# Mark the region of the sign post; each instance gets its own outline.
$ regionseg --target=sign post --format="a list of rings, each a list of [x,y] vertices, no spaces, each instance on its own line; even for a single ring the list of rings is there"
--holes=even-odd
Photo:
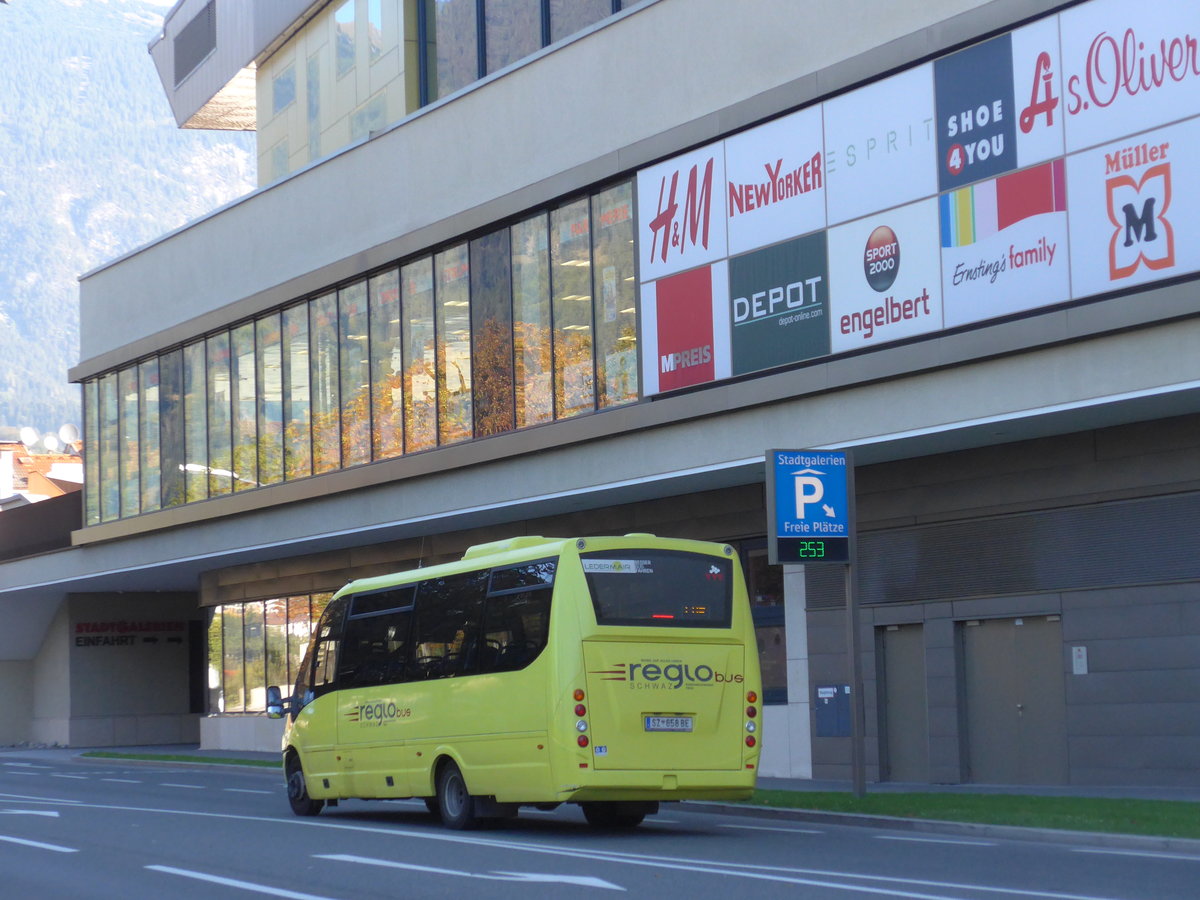
[[[837,563],[843,565],[846,606],[846,632],[851,706],[851,768],[853,791],[857,798],[865,795],[864,709],[862,700],[861,647],[856,580],[855,496],[853,463],[850,451],[798,450],[769,450],[766,461],[766,488],[768,511],[768,563],[773,564],[814,564]]]

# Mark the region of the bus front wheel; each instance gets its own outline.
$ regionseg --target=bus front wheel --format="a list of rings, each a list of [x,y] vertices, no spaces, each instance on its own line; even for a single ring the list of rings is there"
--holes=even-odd
[[[469,793],[464,779],[457,765],[451,761],[447,761],[438,773],[436,798],[439,815],[444,826],[457,830],[471,829],[477,827],[478,821],[474,811],[474,800]]]
[[[285,770],[286,774],[287,794],[292,811],[298,816],[315,816],[321,811],[325,804],[323,800],[315,800],[309,796],[303,771],[298,755],[293,753],[288,756]]]

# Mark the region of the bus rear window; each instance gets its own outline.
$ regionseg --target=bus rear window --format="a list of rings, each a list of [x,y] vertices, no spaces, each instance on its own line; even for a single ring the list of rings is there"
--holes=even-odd
[[[599,551],[580,555],[598,625],[728,628],[731,620],[732,561],[712,556],[671,551],[622,549],[614,552]]]

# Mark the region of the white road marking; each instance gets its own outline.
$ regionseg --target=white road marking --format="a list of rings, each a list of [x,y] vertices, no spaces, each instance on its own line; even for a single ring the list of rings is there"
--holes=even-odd
[[[825,831],[815,829],[793,828],[782,827],[726,824],[721,826],[725,828],[775,832],[807,834],[825,834]]]
[[[37,769],[50,769],[54,767],[50,766],[23,762],[7,762],[2,765],[9,767],[15,767]]]
[[[992,847],[996,846],[996,842],[955,839],[944,839],[886,835],[875,835],[874,838],[878,840],[886,840],[908,842],[927,843]]]
[[[36,810],[14,809],[2,809],[0,814],[19,815],[32,815],[59,818],[59,812],[52,810]]]
[[[938,889],[963,890],[1017,897],[1046,898],[1050,900],[1112,900],[1098,896],[887,876],[861,874],[843,871],[760,865],[732,862],[715,863],[710,860],[605,851],[596,849],[578,850],[550,845],[428,831],[354,824],[321,819],[264,816],[106,804],[85,803],[69,799],[52,800],[0,792],[0,800],[11,799],[76,808],[182,816],[304,828],[316,828],[386,836],[410,843],[415,840],[429,840],[475,847],[485,846],[525,853],[534,853],[663,869],[728,875],[756,880],[824,886],[837,889],[929,900],[955,900],[941,895],[934,896],[837,882],[808,880],[791,876],[802,875]]]
[[[1200,855],[1176,854],[1163,852],[1107,849],[1072,848],[1072,852],[1094,854],[1128,856],[1148,858],[1182,860],[1194,862],[1200,862]]]
[[[272,795],[279,793],[274,791],[247,789],[229,788],[222,789],[227,792],[233,792],[253,794]]]
[[[200,785],[176,783],[161,783],[160,786],[173,788],[194,789],[204,789],[204,786]]]
[[[595,877],[534,873],[506,872],[478,873],[342,854],[314,855],[314,858],[354,863],[360,865],[369,865],[435,874],[487,880],[494,880],[516,882],[559,883],[613,890],[625,891],[625,888]]]
[[[5,774],[39,777],[41,776],[41,773],[39,772],[20,770],[9,772]]]
[[[131,784],[139,784],[143,783],[142,781],[133,779],[113,778],[102,778],[101,780],[105,782]]]
[[[50,777],[79,780],[86,780],[88,776],[57,773],[51,773]]]
[[[10,836],[0,835],[0,841],[7,842],[29,847],[64,853],[72,853],[79,852],[77,848],[72,848],[29,840]]]
[[[186,877],[192,879],[267,895],[286,898],[293,900],[330,900],[330,898],[252,883],[210,874],[158,865],[151,865],[144,867],[149,870]]]

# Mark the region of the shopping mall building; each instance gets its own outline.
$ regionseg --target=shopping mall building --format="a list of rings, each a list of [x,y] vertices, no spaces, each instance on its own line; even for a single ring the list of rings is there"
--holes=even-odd
[[[649,532],[732,543],[747,570],[765,681],[764,775],[849,778],[847,631],[841,566],[770,563],[764,456],[771,447],[853,451],[867,777],[874,781],[1200,785],[1200,63],[1200,8],[1191,0],[896,0],[180,0],[149,50],[182,127],[257,129],[260,187],[249,195],[81,278],[81,358],[70,374],[84,392],[86,493],[67,547],[0,562],[0,743],[33,741],[85,746],[198,741],[217,748],[277,748],[281,724],[264,716],[265,686],[291,682],[313,616],[348,579],[457,558],[471,544],[511,536]]]

